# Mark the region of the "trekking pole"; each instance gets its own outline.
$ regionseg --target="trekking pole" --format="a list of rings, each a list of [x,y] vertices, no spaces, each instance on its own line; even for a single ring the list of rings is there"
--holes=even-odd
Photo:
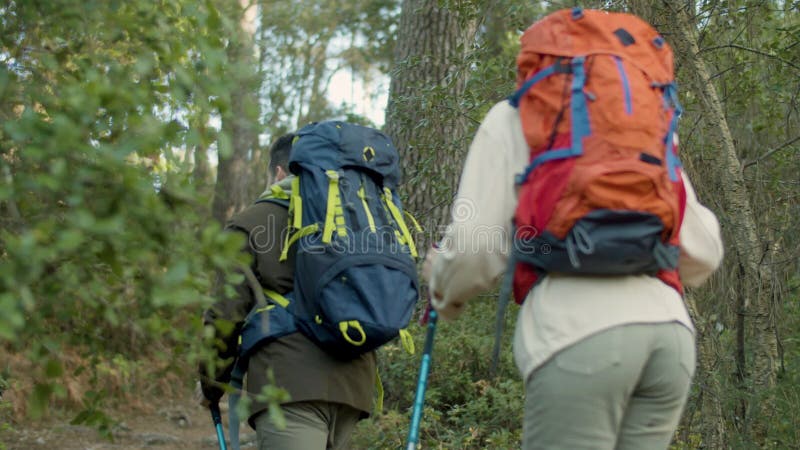
[[[417,387],[408,438],[408,444],[405,450],[414,450],[418,443],[419,433],[419,429],[423,412],[424,398],[431,361],[431,357],[436,326],[438,315],[435,310],[431,309],[429,313],[428,324],[428,328],[421,363]]]
[[[220,409],[218,404],[213,404],[209,406],[211,413],[213,422],[215,426],[218,441],[220,450],[227,450],[227,448],[224,434],[222,422]]]

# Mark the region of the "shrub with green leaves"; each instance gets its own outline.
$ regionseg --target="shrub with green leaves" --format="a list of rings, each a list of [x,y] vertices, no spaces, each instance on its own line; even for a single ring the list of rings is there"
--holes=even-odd
[[[419,441],[422,448],[455,449],[515,448],[519,446],[521,434],[523,405],[523,387],[517,370],[512,361],[511,344],[517,308],[507,312],[497,376],[492,379],[490,371],[495,332],[496,296],[487,295],[473,300],[459,319],[451,322],[440,320],[437,327],[420,431]],[[388,345],[379,350],[379,370],[385,391],[385,407],[384,412],[361,423],[354,438],[353,448],[400,448],[405,446],[416,389],[420,358],[427,328],[412,324],[409,329],[414,337],[417,354],[408,356],[399,344]]]
[[[51,395],[66,396],[65,387],[56,381],[64,375],[62,348],[80,349],[90,367],[107,356],[131,360],[163,351],[185,356],[198,335],[200,306],[208,303],[215,273],[235,267],[241,238],[221,233],[221,225],[207,221],[208,202],[184,168],[183,150],[196,146],[207,148],[220,138],[214,127],[190,129],[188,123],[208,122],[227,108],[231,86],[224,75],[226,37],[236,23],[219,11],[213,1],[104,1],[37,0],[4,2],[0,9],[0,307],[0,351],[27,352],[36,373],[7,373],[11,379],[25,377],[35,384],[31,413],[40,414]]]

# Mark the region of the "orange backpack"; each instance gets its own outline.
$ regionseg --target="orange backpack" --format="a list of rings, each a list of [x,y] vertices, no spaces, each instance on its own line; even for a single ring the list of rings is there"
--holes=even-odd
[[[679,232],[686,203],[677,153],[676,125],[681,112],[673,74],[673,52],[665,41],[650,25],[633,15],[576,8],[553,13],[533,24],[521,38],[522,47],[518,57],[518,89],[508,101],[519,110],[524,135],[530,150],[530,165],[517,177],[518,205],[515,214],[515,246],[512,258],[514,297],[520,304],[534,284],[549,272],[595,275],[653,274],[680,292],[682,288],[677,272]]]

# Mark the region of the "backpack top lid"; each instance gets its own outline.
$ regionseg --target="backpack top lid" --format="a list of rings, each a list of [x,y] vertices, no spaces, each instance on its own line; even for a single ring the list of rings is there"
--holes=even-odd
[[[602,53],[622,57],[645,73],[656,83],[668,83],[673,81],[673,51],[667,43],[651,25],[636,16],[625,13],[611,13],[603,11],[575,8],[561,10],[548,15],[532,24],[521,37],[521,48],[517,61],[521,81],[530,76],[531,62],[537,60],[536,55],[550,55],[570,57]]]
[[[392,189],[396,188],[400,181],[399,155],[390,138],[376,129],[339,121],[323,121],[307,125],[296,132],[297,138],[293,144],[288,166],[292,173],[298,174],[302,165],[312,165],[327,170],[337,170],[347,167],[359,168],[371,172],[381,180],[383,186]]]

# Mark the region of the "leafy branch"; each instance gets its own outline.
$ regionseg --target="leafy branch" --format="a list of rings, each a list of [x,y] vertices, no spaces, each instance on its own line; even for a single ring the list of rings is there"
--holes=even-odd
[[[790,146],[796,142],[800,140],[800,136],[797,136],[789,140],[776,147],[769,150],[760,156],[750,161],[745,162],[742,167],[742,170],[746,169],[751,166],[755,165],[764,160],[770,157],[777,152],[785,148]]]
[[[779,61],[784,64],[800,71],[800,65],[785,59],[775,54],[737,44],[727,44],[702,48],[697,54],[726,48],[737,49],[753,53]]]

